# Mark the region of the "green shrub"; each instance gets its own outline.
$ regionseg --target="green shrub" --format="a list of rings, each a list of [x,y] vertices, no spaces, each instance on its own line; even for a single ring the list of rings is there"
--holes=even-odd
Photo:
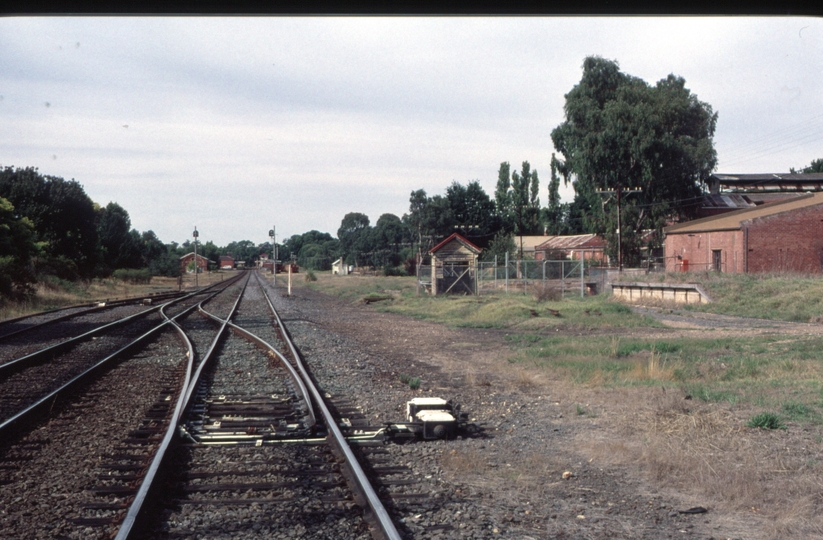
[[[310,269],[307,269],[305,275],[305,281],[308,282],[313,282],[317,281],[317,277],[314,272]]]
[[[388,265],[383,267],[383,276],[405,276],[409,275],[406,270],[403,266],[392,266]]]
[[[151,282],[152,276],[150,271],[147,267],[142,269],[118,269],[113,272],[112,277],[118,280],[134,284],[147,284]]]
[[[786,426],[782,422],[780,418],[777,414],[766,412],[753,416],[747,423],[747,427],[766,429],[786,429]]]
[[[403,384],[407,384],[411,390],[415,390],[419,388],[421,383],[420,377],[413,377],[406,374],[399,374],[399,379]]]

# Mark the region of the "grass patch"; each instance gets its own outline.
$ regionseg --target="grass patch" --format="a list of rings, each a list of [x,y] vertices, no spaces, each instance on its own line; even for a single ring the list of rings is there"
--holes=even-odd
[[[399,380],[404,384],[408,385],[410,389],[415,390],[419,389],[421,382],[421,378],[407,375],[400,373],[399,376]]]
[[[699,283],[712,299],[712,303],[686,306],[686,309],[722,314],[796,322],[823,322],[823,281],[818,276],[755,274],[728,274],[709,272],[651,274],[644,280],[653,280],[678,283]]]
[[[659,385],[680,388],[693,400],[708,403],[744,404],[781,411],[785,419],[806,423],[823,423],[823,369],[823,338],[812,335],[793,337],[775,334],[715,338],[710,331],[695,337],[643,337],[647,329],[664,327],[655,320],[635,314],[630,307],[602,296],[553,300],[549,294],[462,296],[417,294],[414,277],[341,277],[318,273],[318,282],[307,286],[355,302],[367,297],[392,296],[390,301],[372,303],[372,309],[392,312],[453,327],[496,328],[506,331],[502,339],[515,353],[507,357],[511,368],[538,378],[547,372],[552,379],[590,386],[622,387]],[[817,294],[823,299],[823,281],[801,278],[711,275],[703,283],[716,302],[692,308],[736,315],[755,315],[794,320],[806,318],[798,294],[809,295],[811,310],[818,309]],[[697,274],[648,278],[699,282]]]
[[[758,428],[771,430],[778,429],[786,429],[786,426],[777,414],[768,412],[764,412],[756,415],[749,420],[746,425],[753,428]]]
[[[453,327],[492,328],[507,328],[533,330],[563,326],[579,328],[627,327],[662,326],[650,318],[634,314],[630,308],[605,296],[579,298],[554,301],[518,294],[506,295],[467,296],[447,295],[433,297],[422,291],[419,297],[416,293],[415,277],[379,276],[335,276],[327,272],[317,272],[317,282],[304,284],[312,289],[352,302],[391,295],[393,301],[373,303],[375,309],[402,314],[418,319],[441,323]]]

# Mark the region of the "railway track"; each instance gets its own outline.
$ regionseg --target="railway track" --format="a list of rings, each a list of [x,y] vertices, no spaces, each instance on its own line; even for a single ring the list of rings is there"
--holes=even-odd
[[[121,361],[68,398],[60,398],[60,404],[41,428],[32,430],[29,421],[18,420],[19,440],[0,449],[0,501],[7,509],[0,520],[0,537],[124,538],[279,537],[285,531],[311,538],[401,538],[397,530],[302,362],[255,273],[247,273],[245,281],[197,305],[199,317],[190,306],[171,304],[151,312],[164,321],[160,324],[145,312],[135,318],[162,328],[152,341],[122,346],[109,356],[129,354],[129,359]],[[55,347],[57,361],[70,354],[83,358],[82,345],[91,339],[87,336],[77,344]],[[48,352],[38,361],[3,378],[32,377],[33,369],[55,363],[47,360]],[[75,461],[71,481],[54,479],[71,468]],[[60,504],[44,504],[42,497],[46,491]],[[49,478],[61,487],[47,484]]]
[[[230,538],[284,537],[284,532],[299,538],[401,538],[354,455],[280,323],[256,274],[235,314],[225,318],[207,312],[213,322],[233,331],[224,341],[209,346],[210,354],[202,361],[202,377],[195,385],[183,424],[189,442],[180,445],[173,457],[174,472],[162,490],[165,494],[158,517],[147,538],[225,537]]]
[[[0,387],[4,413],[0,425],[0,538],[95,537],[88,524],[105,518],[106,507],[101,507],[93,488],[96,476],[110,474],[104,465],[127,454],[149,456],[154,442],[144,434],[170,419],[167,412],[169,397],[184,390],[186,379],[180,371],[188,361],[187,352],[170,330],[169,313],[182,315],[232,283],[227,281],[214,287],[147,310],[134,318],[47,348],[46,352],[25,355],[26,360],[5,362],[0,368]],[[129,342],[122,334],[139,337]],[[149,320],[154,325],[145,332]]]
[[[162,303],[185,295],[181,292],[169,292],[167,293],[154,293],[137,297],[99,301],[56,309],[0,321],[0,343],[8,343],[14,338],[19,338],[25,335],[25,342],[29,343],[39,341],[36,337],[30,337],[34,332],[48,326],[52,326],[59,322],[71,319],[79,319],[85,316],[101,312],[108,312],[124,306],[135,306]]]
[[[90,329],[88,321],[78,325],[76,321],[65,323],[58,330],[50,327],[49,337],[34,341],[36,346],[16,346],[5,343],[1,348],[7,360],[0,365],[0,434],[7,434],[18,426],[24,426],[40,413],[53,405],[54,401],[108,367],[168,324],[169,317],[193,308],[204,299],[232,283],[228,281],[210,290],[204,290],[151,307],[129,305],[125,314],[120,310],[109,312]],[[23,355],[10,357],[9,351]]]

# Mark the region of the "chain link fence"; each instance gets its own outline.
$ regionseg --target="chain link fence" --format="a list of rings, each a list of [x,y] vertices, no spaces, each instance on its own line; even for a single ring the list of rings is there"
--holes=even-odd
[[[465,275],[456,273],[457,268],[449,267],[438,273],[437,279],[444,282],[438,293],[472,294],[471,289],[475,288],[477,294],[521,294],[550,293],[559,297],[572,295],[583,296],[606,292],[608,281],[608,268],[589,265],[586,261],[572,260],[514,260],[502,265],[492,262],[478,262],[473,276],[465,284],[458,280],[465,279]],[[420,265],[419,281],[422,290],[430,294],[432,285],[432,267],[428,265]],[[445,278],[453,276],[454,286],[444,287],[452,282]],[[466,270],[466,266],[459,269]]]
[[[584,296],[603,289],[592,282],[590,269],[580,260],[514,260],[502,265],[497,265],[493,262],[478,262],[478,294],[501,293],[513,293],[528,294],[538,291],[554,290],[562,297],[569,294]]]

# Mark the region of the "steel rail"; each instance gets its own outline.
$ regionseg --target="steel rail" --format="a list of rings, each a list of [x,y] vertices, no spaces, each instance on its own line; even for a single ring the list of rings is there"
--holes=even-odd
[[[152,307],[140,312],[98,327],[81,335],[70,338],[55,344],[2,364],[0,364],[0,378],[7,376],[11,373],[24,368],[36,362],[43,357],[80,342],[119,325],[124,324],[140,317],[145,316],[164,307],[181,302],[196,295],[200,294],[216,286],[225,283],[219,282],[204,289],[190,293],[184,296],[170,300],[169,302]],[[227,287],[233,282],[229,281]]]
[[[228,318],[225,320],[218,318],[222,323],[217,333],[213,339],[206,353],[189,383],[186,393],[184,412],[188,411],[192,403],[191,398],[199,382],[203,372],[206,366],[211,363],[212,356],[225,332],[229,320],[236,311],[242,297],[248,284],[248,275],[240,293],[230,311]],[[198,304],[198,310],[208,316],[212,315],[201,307],[206,301],[204,300]]]
[[[301,376],[286,358],[270,344],[260,337],[249,331],[231,322],[231,317],[235,311],[225,320],[209,312],[204,309],[200,308],[200,312],[215,321],[221,324],[226,324],[234,330],[238,332],[251,341],[266,349],[277,357],[281,362],[298,388],[303,402],[307,411],[307,415],[309,419],[308,426],[311,429],[315,428],[317,421],[308,390]]]
[[[40,315],[81,307],[86,307],[81,311],[79,311],[68,314],[61,315],[43,322],[35,324],[31,326],[0,335],[0,341],[4,340],[8,338],[22,334],[47,325],[69,319],[74,317],[83,315],[106,309],[110,306],[102,306],[96,305],[94,306],[74,306],[71,308],[66,308],[59,310],[55,310],[39,313],[36,315]],[[35,316],[33,315],[9,321],[4,321],[4,324]]]
[[[264,287],[261,288],[284,338],[298,367],[315,399],[335,443],[343,454],[353,474],[357,486],[366,497],[370,508],[377,519],[382,531],[389,540],[400,540],[401,538],[394,524],[347,442],[330,411],[326,405],[323,397],[313,383],[303,364],[302,360],[269,297]],[[260,277],[255,273],[256,279],[260,282]]]
[[[58,388],[54,390],[31,405],[8,419],[0,423],[0,435],[7,435],[22,422],[30,420],[46,406],[51,406],[48,402],[55,400],[63,394],[73,389],[94,376],[111,361],[148,338],[166,325],[169,321],[164,321],[134,340],[99,361]]]
[[[299,389],[303,403],[305,404],[308,428],[313,429],[317,426],[317,421],[313,405],[310,398],[310,394],[301,376],[288,360],[288,359],[267,342],[258,336],[247,330],[229,321],[229,326],[234,330],[242,334],[250,340],[265,348],[276,356],[287,370]]]
[[[78,336],[73,337],[31,353],[22,357],[10,361],[0,365],[0,378],[32,364],[51,353],[55,353],[62,349],[85,340],[98,334],[115,327],[147,315],[154,311],[159,310],[161,306],[155,306],[143,311],[142,311],[93,329]]]
[[[83,383],[90,380],[106,367],[113,360],[128,350],[136,346],[171,322],[167,319],[93,365],[19,412],[0,423],[0,438],[6,439],[10,438],[10,434],[21,425],[32,420],[44,410],[51,407],[56,399],[69,392]],[[182,312],[178,316],[193,310],[197,305],[193,305]],[[171,302],[157,307],[157,309],[163,309],[172,303]],[[192,294],[203,293],[201,291]]]
[[[0,341],[41,327],[50,324],[86,314],[115,307],[138,303],[147,300],[163,300],[182,296],[186,293],[176,292],[169,293],[155,293],[123,299],[108,300],[108,299],[95,302],[86,303],[70,306],[34,313],[0,321],[0,331],[8,325],[38,316],[50,314],[68,310],[86,308],[79,311],[68,314],[58,316],[52,319],[24,328],[0,335]]]
[[[169,318],[161,308],[161,313],[169,324],[173,326],[187,349],[186,355],[187,359],[186,374],[172,415],[169,421],[165,435],[128,510],[125,518],[118,531],[115,540],[125,540],[131,538],[131,535],[139,532],[135,525],[146,507],[145,503],[166,457],[168,449],[171,448],[185,404],[186,390],[191,380],[194,362],[194,347],[187,334],[175,320],[193,310],[196,306],[192,306],[179,314]],[[221,291],[217,291],[213,296],[217,295]]]

